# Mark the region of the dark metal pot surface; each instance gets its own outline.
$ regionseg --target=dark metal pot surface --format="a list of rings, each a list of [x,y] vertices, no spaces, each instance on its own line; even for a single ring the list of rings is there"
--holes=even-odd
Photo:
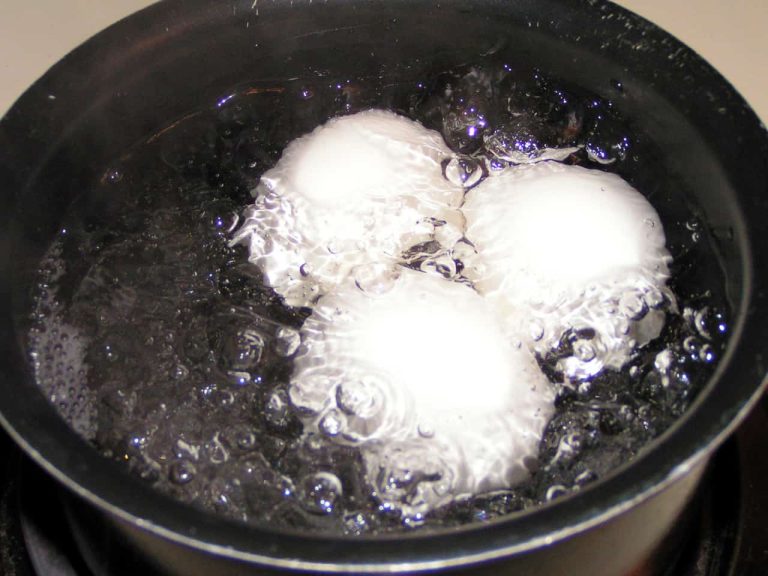
[[[0,266],[0,338],[4,351],[0,364],[0,411],[2,424],[33,459],[67,487],[76,500],[75,514],[95,515],[153,558],[156,567],[169,574],[259,574],[269,569],[363,573],[472,568],[487,574],[623,574],[664,537],[694,490],[707,459],[746,414],[759,394],[766,374],[764,346],[768,339],[768,229],[768,141],[764,127],[737,93],[712,68],[670,36],[645,21],[604,0],[450,0],[446,2],[389,0],[267,1],[170,0],[151,7],[111,27],[70,54],[27,91],[0,123]],[[632,463],[578,494],[532,512],[450,532],[386,538],[337,539],[315,534],[278,533],[267,528],[248,527],[189,508],[153,491],[101,457],[67,427],[35,385],[17,330],[29,309],[30,285],[38,262],[72,199],[102,176],[105,165],[143,137],[250,80],[307,76],[309,69],[324,69],[335,75],[400,74],[474,61],[489,53],[529,62],[556,76],[614,100],[616,107],[659,147],[676,152],[663,158],[665,173],[674,175],[681,193],[694,198],[709,229],[723,232],[716,239],[733,315],[730,345],[713,378],[687,414]],[[624,87],[620,98],[611,92],[618,79]]]

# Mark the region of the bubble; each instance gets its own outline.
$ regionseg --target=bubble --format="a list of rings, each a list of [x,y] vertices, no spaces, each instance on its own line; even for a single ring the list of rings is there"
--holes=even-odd
[[[631,143],[629,138],[616,129],[612,129],[604,125],[599,125],[594,128],[585,145],[589,160],[598,164],[606,166],[625,159],[631,147]]]
[[[368,468],[377,470],[374,480],[377,499],[382,503],[381,508],[400,514],[405,518],[419,518],[429,507],[430,500],[443,499],[450,496],[450,489],[453,482],[452,470],[446,464],[440,456],[431,451],[424,445],[410,445],[406,442],[390,444],[386,449],[375,449],[366,453],[366,457]]]
[[[227,373],[230,383],[238,387],[247,386],[252,380],[252,376],[249,372],[239,371],[228,371]]]
[[[533,322],[529,326],[529,332],[530,336],[533,341],[539,341],[543,338],[544,334],[544,327],[537,323]]]
[[[344,525],[347,532],[354,535],[361,535],[369,531],[368,521],[365,515],[361,513],[353,513],[345,516],[344,519]]]
[[[338,504],[343,494],[342,486],[338,477],[331,473],[327,472],[317,472],[306,477],[302,483],[302,503],[307,511],[317,514],[324,515],[329,515],[335,513]]]
[[[185,457],[191,458],[195,460],[199,460],[199,455],[200,447],[196,445],[188,443],[182,438],[178,438],[175,442],[173,450],[177,458],[181,459]]]
[[[127,443],[132,447],[140,450],[146,447],[148,443],[148,439],[145,435],[141,434],[137,434],[130,437]]]
[[[635,414],[631,407],[626,405],[622,405],[619,409],[618,413],[620,418],[625,422],[630,423],[635,419]]]
[[[648,309],[643,295],[637,292],[629,292],[624,294],[623,294],[619,302],[619,309],[623,315],[632,320],[641,320],[648,311]]]
[[[426,522],[426,517],[422,514],[417,512],[411,515],[406,515],[402,520],[402,525],[409,529],[414,529],[423,526]]]
[[[183,351],[187,359],[194,363],[200,362],[210,352],[207,340],[201,335],[194,330],[185,340],[183,344]]]
[[[574,483],[579,486],[583,486],[592,482],[598,478],[597,474],[591,470],[587,469],[577,475],[574,479]]]
[[[549,487],[546,493],[545,499],[549,502],[566,495],[568,493],[568,489],[562,485],[554,485]]]
[[[359,379],[351,379],[337,387],[335,398],[336,403],[342,411],[349,415],[369,419],[373,417],[384,407],[386,386],[381,379],[370,376],[365,376]]]
[[[208,496],[214,509],[219,513],[224,514],[238,516],[238,510],[243,509],[243,498],[241,484],[222,477],[216,477],[211,482],[208,488]]]
[[[668,373],[675,361],[674,353],[669,349],[665,349],[657,354],[654,361],[654,365],[657,370],[662,373]]]
[[[343,243],[337,239],[332,239],[327,243],[326,248],[329,254],[333,255],[337,255],[342,253],[346,251]]]
[[[119,355],[116,351],[111,344],[106,344],[103,349],[104,355],[107,361],[111,362],[115,362],[119,359]]]
[[[283,387],[272,392],[269,397],[266,405],[264,409],[265,418],[268,424],[277,429],[284,429],[288,427],[290,414],[289,409],[289,402],[288,393]]]
[[[649,307],[653,309],[657,309],[661,307],[664,303],[665,299],[664,295],[661,290],[653,286],[649,286],[645,288],[645,293],[644,298],[646,303]]]
[[[483,170],[481,165],[476,159],[469,157],[455,157],[443,161],[442,165],[444,177],[455,186],[461,186],[465,188],[470,188],[479,183],[483,176]]]
[[[693,312],[693,324],[697,332],[704,338],[711,341],[716,337],[724,335],[727,331],[727,325],[723,313],[709,306],[706,306],[701,309]]]
[[[182,364],[177,364],[174,368],[171,375],[174,380],[183,380],[189,376],[189,370],[186,366]]]
[[[488,170],[489,176],[497,176],[503,172],[511,164],[507,161],[504,161],[497,158],[493,158],[488,160],[486,165]]]
[[[338,436],[343,431],[344,427],[343,416],[339,410],[329,410],[321,419],[318,426],[321,432],[328,436],[333,437]]]
[[[710,344],[706,344],[701,347],[701,349],[699,353],[699,357],[702,362],[710,363],[714,362],[716,358],[714,350]]]
[[[422,437],[428,439],[434,437],[435,433],[434,427],[428,424],[420,423],[418,426],[418,434]]]
[[[123,180],[124,175],[120,170],[116,169],[110,169],[104,174],[103,180],[111,184],[116,184]]]
[[[434,274],[449,280],[456,276],[457,272],[456,262],[450,256],[440,256],[436,258],[429,258],[423,261],[420,267],[420,271],[430,274]]]
[[[337,382],[337,375],[334,373],[328,374],[316,369],[313,374],[307,374],[300,381],[292,380],[289,390],[289,396],[291,404],[296,407],[305,412],[311,413],[317,413],[330,404],[329,398]]]
[[[589,362],[595,359],[596,355],[596,352],[594,348],[589,342],[583,341],[578,341],[574,347],[574,351],[576,356],[580,361],[585,362]]]
[[[290,357],[296,352],[301,342],[299,332],[293,328],[282,326],[276,331],[275,350],[278,355],[284,357]]]
[[[358,379],[351,379],[338,386],[335,396],[336,406],[346,415],[345,426],[345,438],[357,442],[375,437],[381,432],[380,428],[385,421],[385,410],[387,401],[392,396],[390,385],[380,378],[369,376],[363,376]]]
[[[687,336],[683,341],[683,349],[688,353],[690,357],[694,359],[698,359],[702,344],[698,338],[694,336]]]
[[[630,321],[626,318],[618,318],[615,322],[616,332],[623,336],[629,336],[632,329],[632,325]],[[642,317],[637,318],[642,320]],[[613,313],[612,311],[608,313]],[[626,341],[629,342],[629,340]]]
[[[571,433],[561,436],[556,453],[551,462],[568,461],[574,459],[577,454],[581,451],[583,444],[583,438],[581,434],[577,433]]]
[[[176,485],[185,485],[192,481],[197,473],[196,468],[193,463],[185,460],[175,461],[170,467],[169,472],[169,480]]]
[[[207,443],[203,447],[208,457],[209,461],[213,464],[221,464],[228,461],[230,458],[230,453],[229,451],[222,441],[221,434],[218,430]]]
[[[230,368],[234,371],[246,372],[260,364],[266,343],[264,336],[258,331],[254,329],[246,328],[239,331],[225,343],[225,358]]]

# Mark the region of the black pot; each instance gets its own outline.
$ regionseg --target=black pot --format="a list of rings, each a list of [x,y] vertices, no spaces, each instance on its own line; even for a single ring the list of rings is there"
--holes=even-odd
[[[480,573],[617,575],[627,572],[665,536],[692,494],[710,455],[743,419],[759,395],[767,371],[763,348],[768,336],[768,252],[760,248],[768,239],[768,138],[757,117],[720,75],[684,46],[651,24],[604,0],[450,0],[446,2],[388,0],[260,1],[171,0],[149,8],[113,26],[68,55],[22,96],[0,124],[0,179],[2,270],[0,412],[3,425],[33,460],[63,484],[74,497],[73,516],[96,515],[104,526],[126,536],[163,574],[254,574],[285,570],[366,573],[470,568]],[[38,389],[31,374],[19,331],[30,309],[30,287],[38,264],[72,199],[102,178],[106,166],[135,142],[251,80],[298,78],[320,69],[333,76],[414,75],[435,66],[447,67],[480,59],[490,53],[534,66],[607,98],[651,142],[670,153],[659,159],[658,173],[675,179],[677,192],[695,204],[716,245],[732,315],[731,339],[716,372],[687,414],[634,461],[589,488],[534,511],[449,532],[381,538],[341,539],[245,526],[186,507],[155,492],[102,457],[68,428]]]

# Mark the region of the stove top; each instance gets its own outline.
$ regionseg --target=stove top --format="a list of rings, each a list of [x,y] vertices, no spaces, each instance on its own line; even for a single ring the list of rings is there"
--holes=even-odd
[[[666,538],[658,551],[628,576],[762,576],[768,572],[768,493],[763,480],[768,474],[768,452],[763,447],[768,428],[768,398],[764,398],[739,431],[715,456],[696,497],[673,534]],[[0,434],[0,456],[5,464],[0,471],[0,576],[92,576],[96,574],[88,567],[96,565],[98,574],[117,576],[140,573],[151,576],[151,569],[134,557],[117,542],[106,542],[108,550],[88,551],[86,545],[79,547],[67,518],[66,499],[62,499],[62,489],[22,455],[5,434]],[[87,563],[81,549],[90,558]]]

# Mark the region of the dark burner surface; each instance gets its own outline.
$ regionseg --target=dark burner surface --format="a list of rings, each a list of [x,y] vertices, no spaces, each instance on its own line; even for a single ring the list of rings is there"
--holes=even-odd
[[[670,537],[652,559],[628,576],[762,576],[768,572],[768,494],[763,481],[768,475],[768,452],[763,448],[768,429],[768,399],[763,399],[753,414],[742,427],[736,437],[727,443],[716,456],[696,500],[679,526],[690,535],[680,547],[680,538]],[[5,464],[0,471],[0,576],[94,576],[76,547],[57,486],[26,459],[4,434],[0,434],[0,455]],[[135,574],[137,569],[146,576],[152,576],[145,566],[136,566],[115,543],[114,561],[110,561],[104,576]]]

